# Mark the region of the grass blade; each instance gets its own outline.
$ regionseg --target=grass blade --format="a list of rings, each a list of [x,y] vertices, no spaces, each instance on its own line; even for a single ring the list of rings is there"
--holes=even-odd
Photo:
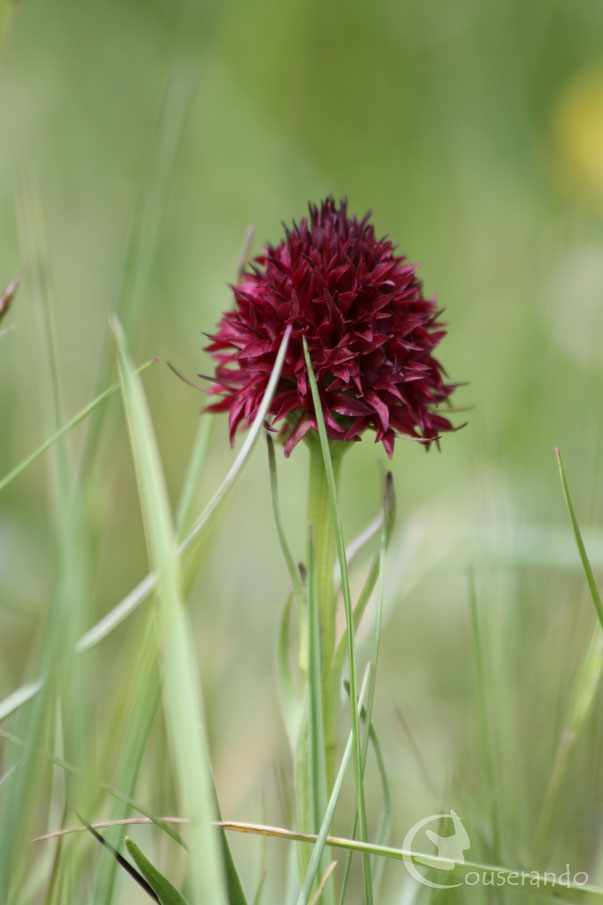
[[[178,550],[181,555],[187,550],[189,558],[185,587],[191,583],[199,564],[198,559],[201,548],[197,538],[233,488],[246,462],[254,447],[267,415],[279,380],[292,328],[287,327],[264,396],[253,423],[235,460],[219,488],[197,518],[185,538],[180,544]],[[79,650],[87,649],[102,640],[129,616],[151,593],[157,585],[157,575],[152,571],[115,607],[81,639],[78,646]]]
[[[42,681],[33,681],[25,684],[8,695],[0,704],[0,721],[6,718],[20,708],[38,694],[44,684]]]
[[[136,662],[129,673],[128,700],[125,710],[127,727],[121,746],[120,764],[115,783],[117,787],[129,796],[134,797],[139,774],[152,725],[160,698],[160,690],[156,646],[154,642],[154,625],[153,614],[149,614],[140,640]],[[96,873],[92,899],[95,905],[111,905],[114,897],[114,886],[117,875],[117,863],[112,859],[101,859]],[[108,822],[119,827],[116,831],[109,829],[110,839],[119,851],[123,845],[127,827],[120,822],[128,818],[129,806],[120,799],[114,798],[111,804]]]
[[[320,899],[327,883],[337,866],[337,862],[333,861],[326,870],[318,886],[316,893],[311,900],[310,905],[318,905]]]
[[[252,425],[234,462],[226,477],[217,491],[195,521],[186,538],[180,545],[179,549],[181,553],[187,550],[194,559],[195,547],[194,542],[209,520],[231,491],[242,469],[254,446],[266,418],[279,381],[292,329],[290,324],[285,331],[265,393]]]
[[[145,817],[184,848],[188,848],[184,841],[174,829],[169,824],[154,816],[147,808],[104,781],[89,775],[85,771],[61,757],[40,748],[35,748],[19,737],[5,730],[0,729],[0,737],[23,749],[30,755],[45,759],[50,763],[76,776],[97,787],[107,794],[120,800]]]
[[[308,803],[311,817],[310,826],[318,833],[327,807],[327,779],[325,753],[322,683],[322,662],[320,620],[318,607],[317,581],[312,526],[308,530],[308,637],[309,641],[307,697],[308,703],[308,745],[303,738],[299,770],[306,773],[307,781],[303,786],[310,799]],[[322,854],[317,869],[324,872],[329,864],[322,864]]]
[[[98,830],[121,826],[125,827],[133,825],[150,825],[154,822],[148,817],[140,817],[128,818],[113,820],[97,821],[89,825]],[[31,842],[40,842],[68,835],[87,831],[87,825],[67,827],[61,829],[49,832],[33,838]],[[185,824],[189,822],[185,818],[165,816],[158,819],[163,823]]]
[[[194,905],[210,902],[220,905],[226,904],[223,869],[218,835],[210,823],[215,813],[207,748],[203,729],[204,717],[190,629],[185,613],[176,537],[172,524],[166,487],[150,417],[141,385],[129,361],[120,325],[115,318],[112,324],[117,343],[119,372],[136,473],[150,562],[157,574],[158,620],[158,638],[163,664],[163,701],[176,787],[181,811],[190,817],[191,850],[196,853],[189,863]]]
[[[381,545],[380,550],[374,558],[368,575],[353,611],[354,631],[356,632],[379,579],[381,564]],[[389,547],[395,523],[396,513],[395,497],[392,483],[391,488],[392,494],[382,513],[363,533],[358,540],[364,536],[368,539],[377,524],[380,530],[385,529],[385,553]],[[347,651],[347,638],[343,635],[337,647],[334,662],[334,669],[337,675],[341,672]]]
[[[134,715],[134,721],[127,734],[117,786],[133,796],[148,737],[160,697],[160,690],[155,655],[148,654],[152,645],[144,638],[140,646],[140,659],[137,671],[138,677],[132,696],[130,710]],[[211,415],[205,415],[201,419],[179,501],[177,523],[179,534],[187,524],[191,507],[194,502],[207,454],[211,430],[214,420]],[[220,838],[223,854],[229,905],[247,905],[225,833],[221,833]],[[109,905],[113,900],[113,891],[116,874],[116,863],[107,859],[99,870],[93,895],[94,901],[100,905]],[[119,848],[125,836],[125,819],[128,809],[120,800],[114,799],[111,814],[114,823],[121,824],[116,843]],[[146,632],[150,640],[153,621],[151,617]],[[216,795],[216,811],[220,812]]]
[[[277,643],[277,650],[276,667],[279,699],[291,750],[295,751],[297,740],[299,736],[302,704],[293,673],[290,654],[290,637],[289,626],[293,600],[293,595],[289,595],[284,607],[280,622]]]
[[[174,75],[166,86],[155,128],[156,135],[150,137],[149,146],[151,150],[148,168],[142,187],[140,201],[134,213],[128,235],[120,282],[114,307],[123,324],[128,335],[132,335],[138,324],[153,264],[156,259],[168,190],[196,84],[186,75]],[[105,414],[101,412],[91,422],[82,458],[82,475],[89,474],[102,438]],[[113,351],[108,336],[101,358],[96,386],[101,387],[108,382],[114,363]]]
[[[454,864],[451,872],[449,858],[416,851],[369,843],[337,836],[327,835],[324,843],[332,847],[404,862],[423,864],[427,859],[435,868],[439,865],[450,874],[459,879],[462,886],[464,878],[477,872],[480,876],[484,874],[503,884],[512,879],[511,886],[518,886],[518,878],[525,877],[531,895],[538,895],[545,898],[554,897],[556,901],[566,902],[570,905],[600,905],[603,900],[603,888],[590,885],[583,885],[562,881],[551,872],[545,873],[509,868],[480,862],[466,861]],[[318,837],[313,834],[305,834],[278,827],[231,821],[222,821],[218,825],[225,830],[256,835],[268,836],[289,841],[317,845]],[[476,886],[472,880],[470,886]]]
[[[195,540],[233,488],[254,446],[268,412],[280,375],[291,331],[289,326],[284,334],[270,379],[260,407],[240,451],[220,487],[197,519],[179,548],[181,554],[190,547],[190,554],[198,557],[199,549]],[[80,638],[77,645],[77,652],[84,652],[97,644],[113,631],[143,603],[156,588],[158,578],[156,572],[150,572],[129,594]],[[0,702],[0,720],[14,712],[26,700],[30,700],[42,687],[42,682],[22,686]],[[188,576],[191,581],[198,563],[195,559],[194,567],[189,563]]]
[[[209,451],[209,443],[214,422],[214,414],[203,412],[182,490],[179,503],[176,521],[179,538],[189,524],[191,514],[200,481],[200,477]],[[244,269],[248,263],[251,246],[255,235],[255,230],[253,226],[248,226],[239,256],[236,271],[236,281],[240,282]]]
[[[585,730],[594,705],[603,674],[603,635],[596,623],[591,639],[581,661],[562,728],[537,827],[533,852],[533,861],[537,864],[545,864],[554,832],[557,806],[570,763],[572,753]]]
[[[346,559],[348,566],[348,571],[352,564],[365,547],[380,533],[383,523],[383,514],[381,511],[367,527],[348,544],[346,548]],[[336,562],[334,576],[336,584],[340,585],[340,576],[339,563]]]
[[[147,894],[150,898],[159,903],[160,899],[153,887],[144,876],[134,869],[130,864],[94,827],[83,820],[83,818],[79,817],[82,821],[87,829],[99,843],[109,851],[115,860],[135,881]]]
[[[41,611],[41,669],[44,691],[27,711],[21,714],[21,733],[30,749],[36,748],[58,726],[54,716],[63,705],[70,715],[65,744],[81,752],[83,745],[81,684],[75,670],[73,647],[78,634],[78,624],[88,597],[84,577],[84,530],[79,486],[71,487],[70,462],[65,440],[61,438],[55,447],[49,470],[52,507],[50,534],[52,541],[52,571],[51,588],[46,605]],[[32,179],[23,174],[19,186],[18,212],[22,252],[27,265],[31,295],[40,321],[40,345],[44,352],[46,374],[40,376],[49,391],[49,400],[43,400],[44,410],[51,411],[56,430],[61,429],[62,409],[58,345],[56,336],[55,307],[51,286],[42,201]],[[18,891],[27,875],[27,848],[22,844],[30,832],[28,824],[39,804],[36,793],[42,764],[38,758],[27,758],[16,774],[3,801],[0,822],[0,901],[10,901],[10,885]],[[59,807],[64,808],[67,790],[61,787]]]
[[[58,442],[87,417],[99,406],[119,391],[119,384],[115,383],[97,396],[74,416],[54,433],[36,449],[0,479],[0,492],[20,475],[49,449]],[[135,373],[141,373],[158,359],[151,359],[137,369]]]
[[[305,597],[299,573],[289,547],[283,527],[278,496],[278,481],[273,439],[267,431],[266,437],[268,452],[270,479],[270,484],[273,512],[279,541],[283,555],[290,577],[298,610],[300,622],[305,618]]]
[[[180,537],[189,524],[201,477],[208,453],[214,419],[211,413],[204,413],[201,417],[187,471],[180,496],[176,519],[178,534]]]
[[[601,627],[603,628],[603,604],[597,588],[594,576],[582,538],[575,514],[563,466],[560,450],[556,446],[555,451],[557,459],[563,491],[570,520],[578,549],[584,572],[590,592]]]
[[[297,901],[297,905],[307,905],[315,879],[319,871],[325,846],[329,841],[328,833],[331,826],[347,769],[353,749],[353,733],[350,733],[324,816],[319,831],[317,835],[310,835],[300,834],[300,841],[306,841],[311,840],[315,842],[301,889]],[[369,683],[372,670],[370,663],[367,667],[358,704],[360,709]],[[368,858],[368,853],[363,853]]]
[[[498,794],[499,784],[496,773],[492,744],[486,688],[486,676],[483,645],[474,575],[471,570],[469,577],[470,603],[473,639],[474,645],[476,678],[482,757],[486,779],[491,795],[490,817],[492,834],[492,856],[496,863],[501,860],[501,844],[500,821],[498,802]]]
[[[378,566],[378,581],[377,602],[373,635],[372,669],[370,677],[366,710],[361,711],[366,727],[362,745],[362,767],[363,777],[366,766],[369,741],[372,739],[375,748],[379,755],[378,760],[384,794],[384,813],[380,833],[384,835],[388,832],[391,812],[388,784],[379,745],[372,724],[372,717],[381,634],[384,594],[385,559],[388,541],[392,531],[395,518],[395,498],[392,474],[388,473],[386,477]],[[349,853],[346,861],[339,902],[343,905],[351,866],[351,853]],[[356,806],[351,836],[355,836],[359,815]],[[375,876],[375,891],[377,877]]]
[[[125,842],[128,851],[140,870],[148,885],[155,894],[154,898],[162,905],[187,905],[186,901],[176,888],[159,872],[130,837],[126,837]]]
[[[372,741],[375,752],[382,785],[384,803],[382,819],[377,841],[383,842],[388,834],[391,821],[391,799],[387,777],[379,743],[372,722],[372,716],[381,633],[384,592],[385,557],[395,520],[395,496],[392,475],[388,472],[385,489],[383,517],[378,565],[378,584],[372,660],[375,665],[371,676],[366,713],[361,714],[366,726],[363,742],[362,761],[365,772],[369,740]],[[352,857],[348,857],[340,901],[343,904]],[[377,890],[383,862],[379,862],[374,874],[375,891]],[[356,813],[354,823],[354,836],[357,819]]]
[[[376,761],[382,788],[383,802],[383,809],[379,828],[376,839],[378,845],[384,845],[389,836],[392,820],[392,805],[391,792],[383,755],[377,734],[373,726],[369,724],[368,730]],[[380,881],[384,863],[382,859],[374,859],[376,862],[373,873],[373,879],[376,896],[378,898]]]

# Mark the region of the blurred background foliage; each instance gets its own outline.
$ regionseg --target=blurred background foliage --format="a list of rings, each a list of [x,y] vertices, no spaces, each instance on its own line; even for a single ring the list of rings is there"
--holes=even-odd
[[[56,302],[59,366],[66,415],[86,405],[96,389],[107,337],[107,317],[129,293],[137,297],[127,330],[137,361],[158,355],[191,376],[211,369],[202,331],[211,332],[225,306],[247,224],[256,225],[256,245],[279,239],[282,220],[303,217],[308,200],[347,195],[353,212],[373,211],[378,234],[391,234],[445,309],[450,330],[439,355],[453,379],[470,383],[456,393],[455,405],[473,406],[466,429],[444,438],[441,454],[399,441],[392,464],[399,499],[399,524],[389,557],[386,624],[375,715],[395,795],[394,843],[399,845],[410,823],[443,807],[459,811],[472,838],[471,857],[486,856],[491,788],[480,761],[468,573],[473,567],[484,636],[491,728],[494,739],[504,858],[509,864],[530,865],[530,851],[574,678],[595,622],[567,522],[552,448],[559,444],[595,568],[603,566],[602,449],[603,287],[603,27],[600,0],[408,0],[373,3],[326,0],[140,0],[75,3],[68,0],[23,0],[14,11],[0,67],[0,281],[4,287],[21,271],[25,277],[0,346],[0,475],[52,433],[50,393],[28,263],[18,234],[22,185],[35,184],[43,210],[50,282]],[[283,823],[286,817],[277,792],[286,749],[273,678],[275,634],[288,583],[270,516],[266,452],[260,444],[233,498],[212,532],[193,601],[217,781],[226,816]],[[0,509],[0,696],[34,675],[53,574],[52,488],[42,460],[3,493]],[[144,540],[120,403],[109,402],[100,452],[85,493],[88,560],[87,597],[77,621],[88,625],[114,605],[146,572]],[[571,863],[603,882],[595,814],[602,808],[601,696],[573,753],[547,864]],[[83,683],[96,772],[110,781],[118,763],[122,725],[117,716],[141,622],[138,614],[86,659]],[[144,376],[173,499],[177,498],[204,399],[158,363]],[[385,454],[368,438],[348,455],[341,499],[349,539],[377,512]],[[301,448],[279,466],[283,509],[296,556],[303,556],[307,454]],[[217,420],[203,490],[209,496],[232,460],[225,420]],[[257,881],[260,848],[247,839],[234,845],[249,887]],[[156,805],[159,753],[154,753],[137,795]],[[396,864],[387,870],[388,901],[399,902],[407,876]],[[282,849],[274,842],[266,862],[276,890]],[[136,266],[127,251],[133,226],[143,238]],[[86,424],[73,435],[76,450],[84,449]]]

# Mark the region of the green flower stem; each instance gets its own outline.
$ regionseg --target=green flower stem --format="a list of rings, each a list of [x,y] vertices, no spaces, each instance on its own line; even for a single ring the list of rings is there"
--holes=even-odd
[[[308,521],[310,526],[306,588],[303,617],[300,621],[299,660],[308,668],[302,672],[305,687],[303,712],[300,723],[295,758],[296,791],[298,824],[307,832],[318,832],[323,821],[329,794],[335,780],[339,686],[333,668],[336,646],[336,625],[337,591],[334,578],[334,566],[337,549],[336,531],[330,499],[329,485],[319,438],[312,433],[306,439],[310,455],[310,468],[308,490]],[[335,486],[338,484],[342,456],[346,446],[341,443],[333,443],[332,456]],[[306,876],[311,852],[299,851],[301,877]],[[333,891],[330,887],[325,890],[325,903],[334,902]]]
[[[337,749],[337,720],[339,705],[339,676],[333,668],[336,648],[336,623],[337,595],[334,578],[334,566],[336,555],[335,527],[330,503],[327,477],[318,436],[312,433],[308,441],[310,449],[310,468],[308,510],[308,521],[312,525],[314,542],[318,608],[320,617],[322,672],[322,702],[327,786],[330,790],[334,781]],[[343,454],[347,448],[346,444],[331,441],[330,445],[336,484],[338,488]]]
[[[364,794],[362,757],[359,722],[357,707],[357,686],[355,640],[353,610],[347,566],[345,544],[340,520],[337,493],[337,486],[332,458],[331,448],[322,411],[319,390],[313,370],[306,336],[302,338],[310,386],[314,403],[332,514],[335,528],[335,538],[342,582],[343,599],[346,621],[346,634],[348,650],[351,716],[354,756],[354,774],[359,827],[361,840],[367,841],[367,824]],[[372,905],[373,901],[370,858],[363,855],[363,876],[365,905]]]
[[[327,675],[334,656],[336,631],[335,621],[336,615],[336,601],[334,577],[334,567],[336,552],[335,527],[332,516],[326,472],[324,466],[319,439],[313,433],[308,440],[310,451],[310,465],[308,511],[308,521],[313,530],[318,606],[320,616],[323,675]],[[331,443],[331,450],[335,479],[338,486],[344,444]]]

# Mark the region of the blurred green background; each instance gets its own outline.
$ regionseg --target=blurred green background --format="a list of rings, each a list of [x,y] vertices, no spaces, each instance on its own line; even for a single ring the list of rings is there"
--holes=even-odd
[[[603,23],[600,0],[404,0],[400,2],[135,0],[76,3],[65,0],[23,0],[14,11],[0,67],[0,282],[6,286],[20,271],[25,277],[0,344],[0,475],[53,432],[46,354],[19,223],[24,187],[35,185],[43,211],[48,273],[56,306],[60,374],[66,415],[74,413],[94,395],[108,338],[107,318],[124,297],[135,303],[126,328],[137,362],[158,355],[192,377],[211,368],[202,331],[211,332],[226,305],[246,227],[256,225],[256,250],[328,193],[347,195],[353,212],[373,211],[377,234],[391,234],[445,309],[449,330],[439,356],[453,379],[470,383],[455,394],[458,406],[472,406],[466,428],[443,439],[441,454],[398,441],[393,463],[400,518],[388,562],[387,617],[375,713],[395,798],[394,845],[419,818],[453,806],[472,837],[471,858],[486,857],[491,790],[480,759],[468,573],[473,568],[486,648],[489,712],[495,748],[503,856],[508,864],[527,865],[574,680],[595,622],[564,508],[553,449],[559,444],[594,568],[603,566],[602,450],[603,288]],[[274,636],[288,584],[270,514],[266,453],[261,443],[213,533],[193,601],[217,783],[227,817],[283,823],[278,776],[288,758],[274,683]],[[52,488],[44,459],[3,492],[0,507],[0,696],[37,674],[36,661],[53,573]],[[86,495],[88,594],[76,621],[87,628],[147,573],[144,539],[120,401],[108,404],[101,449]],[[600,693],[572,753],[547,863],[553,869],[568,862],[603,884],[601,834],[603,716]],[[110,781],[118,760],[120,730],[111,710],[128,684],[129,650],[142,623],[138,614],[92,654],[84,666],[90,738],[98,741],[97,773]],[[144,376],[174,501],[177,497],[204,400],[160,363]],[[341,498],[348,539],[377,513],[386,454],[367,437],[346,459]],[[304,554],[306,451],[278,461],[283,507],[296,557]],[[216,420],[203,491],[207,499],[232,461],[225,420]],[[248,889],[259,879],[261,849],[248,839],[233,842]],[[406,872],[398,864],[387,868],[384,902],[411,901]],[[268,847],[269,901],[277,901],[283,843]],[[76,454],[85,444],[85,424],[72,436]],[[151,779],[137,793],[153,805]],[[126,878],[122,901],[134,901]]]

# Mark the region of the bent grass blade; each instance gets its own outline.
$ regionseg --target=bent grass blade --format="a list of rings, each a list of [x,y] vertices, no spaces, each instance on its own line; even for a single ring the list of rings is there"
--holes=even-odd
[[[21,738],[5,730],[0,729],[0,738],[13,744],[27,752],[27,756],[34,755],[41,758],[73,775],[78,777],[95,786],[107,794],[118,799],[140,814],[166,833],[183,848],[188,848],[184,841],[180,836],[169,824],[154,816],[149,810],[132,798],[122,793],[117,789],[104,781],[90,775],[80,768],[66,760],[52,753],[40,748],[34,748]]]
[[[260,407],[243,445],[220,487],[195,522],[192,528],[178,549],[181,554],[188,548],[193,548],[190,552],[194,552],[194,542],[197,536],[206,525],[234,486],[256,442],[268,412],[281,372],[291,331],[287,328],[282,341],[269,382]],[[87,650],[99,643],[125,620],[150,596],[157,584],[157,575],[151,571],[129,594],[80,638],[77,647],[78,653]],[[0,720],[4,719],[29,700],[42,688],[41,682],[21,686],[0,702]]]
[[[379,579],[381,564],[381,547],[374,558],[368,575],[353,611],[354,630],[356,632]],[[386,553],[392,537],[396,514],[396,508],[395,497],[392,483],[391,488],[391,495],[382,512],[366,530],[363,534],[367,539],[378,526],[382,536],[384,531],[385,551]],[[335,654],[334,669],[338,675],[341,672],[347,651],[347,639],[345,635],[339,641]],[[352,547],[353,541],[348,550]]]
[[[554,896],[557,901],[565,902],[569,905],[600,905],[603,900],[603,888],[595,886],[561,882],[549,872],[545,874],[536,872],[509,868],[478,862],[467,861],[456,863],[450,872],[450,859],[427,853],[381,845],[331,835],[327,835],[324,843],[332,847],[415,864],[424,864],[426,860],[434,867],[440,865],[442,869],[463,881],[469,875],[492,875],[511,886],[519,886],[518,882],[510,882],[526,877],[531,881],[527,885],[531,894],[538,894],[544,897]],[[317,835],[298,833],[284,828],[243,822],[222,821],[217,825],[228,831],[273,837],[285,840],[316,845],[318,839]]]
[[[246,461],[254,446],[260,431],[266,418],[279,380],[291,333],[290,324],[286,330],[263,398],[251,428],[229,472],[217,491],[195,521],[187,536],[180,545],[179,550],[180,554],[192,547],[194,541],[222,502],[232,489]]]

